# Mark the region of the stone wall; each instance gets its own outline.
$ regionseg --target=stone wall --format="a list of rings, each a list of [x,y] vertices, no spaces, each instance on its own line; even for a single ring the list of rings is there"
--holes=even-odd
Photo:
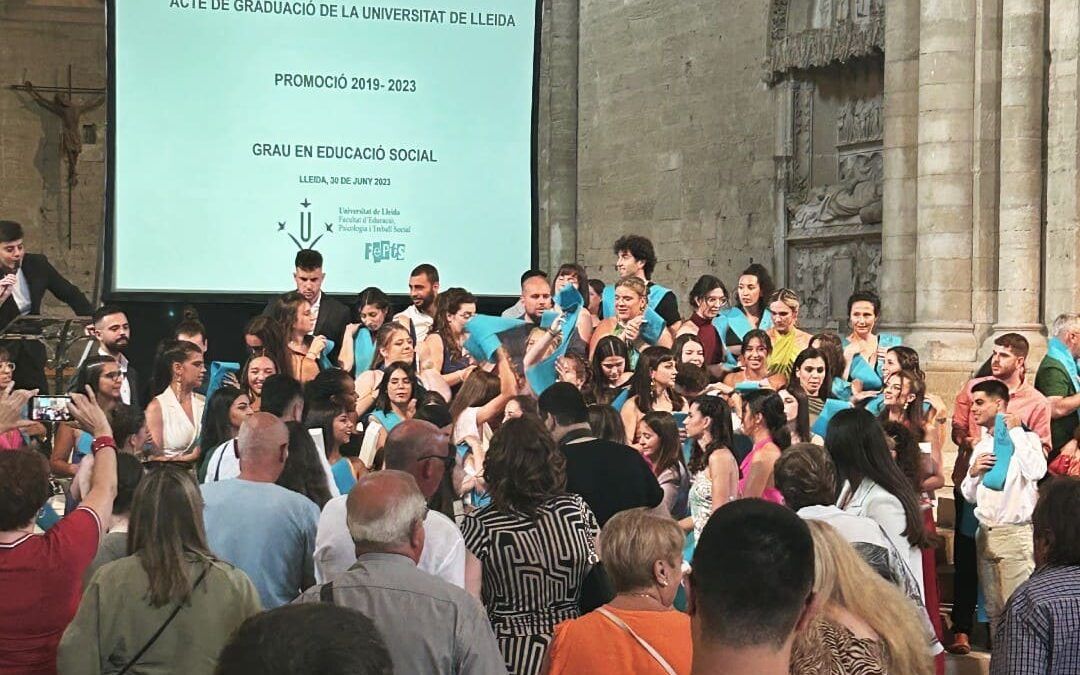
[[[85,144],[79,163],[80,182],[71,195],[71,237],[68,241],[68,191],[65,165],[60,156],[60,119],[32,101],[28,94],[12,90],[7,86],[29,80],[39,86],[66,86],[69,64],[74,87],[105,87],[106,77],[106,47],[103,4],[95,0],[6,0],[0,3],[0,218],[16,220],[25,226],[27,250],[46,254],[57,269],[90,296],[94,289],[104,205],[106,114],[104,106],[85,115],[82,125],[96,125],[97,144]],[[47,312],[66,307],[47,294]],[[87,96],[75,96],[75,101],[88,100]]]
[[[580,0],[577,255],[593,276],[614,281],[612,243],[621,233],[638,233],[652,237],[660,262],[653,277],[675,289],[686,312],[685,290],[705,271],[715,272],[729,285],[752,259],[771,267],[774,231],[773,195],[774,163],[773,93],[761,83],[768,5],[760,0],[707,0],[619,2]]]

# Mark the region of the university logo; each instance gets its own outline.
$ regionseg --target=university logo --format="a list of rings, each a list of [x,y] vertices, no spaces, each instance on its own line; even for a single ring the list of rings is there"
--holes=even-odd
[[[387,240],[373,242],[367,242],[365,245],[365,259],[373,261],[375,264],[388,260],[393,260],[400,261],[405,259],[405,243],[393,243]]]
[[[312,214],[310,210],[311,203],[306,199],[299,205],[304,208],[299,214],[299,226],[296,234],[289,230],[287,221],[277,221],[277,231],[286,233],[299,249],[312,248],[328,233],[333,233],[333,223],[324,223],[325,231],[314,236],[312,225]]]

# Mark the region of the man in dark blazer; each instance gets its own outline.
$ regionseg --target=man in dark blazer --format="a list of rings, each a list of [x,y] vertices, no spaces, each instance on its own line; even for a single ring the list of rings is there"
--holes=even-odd
[[[295,261],[294,279],[297,291],[310,303],[315,320],[313,335],[321,335],[334,342],[334,346],[329,355],[331,362],[336,366],[346,326],[350,319],[350,311],[345,305],[322,292],[322,287],[325,277],[322,254],[313,249],[302,249],[296,254]],[[271,315],[276,299],[269,302],[263,312],[264,315]]]
[[[5,327],[19,316],[40,314],[43,297],[47,290],[66,304],[79,316],[89,316],[93,308],[81,291],[62,276],[48,261],[44,255],[25,253],[23,240],[24,234],[21,225],[12,221],[0,220],[0,325]],[[46,356],[44,347],[40,342],[19,340],[7,343],[17,367],[14,376],[15,387],[22,389],[40,389],[43,394],[48,391],[44,371]]]

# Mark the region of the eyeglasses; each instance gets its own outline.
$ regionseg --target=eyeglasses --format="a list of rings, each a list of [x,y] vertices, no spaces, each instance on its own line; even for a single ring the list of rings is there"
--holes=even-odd
[[[16,368],[16,364],[13,362],[6,361],[4,362],[0,362],[0,372],[13,372]]]
[[[448,455],[428,455],[417,458],[416,462],[424,461],[430,459],[436,459],[442,462],[446,471],[451,471],[456,466],[457,460],[456,452],[451,451]]]
[[[102,373],[101,377],[109,378],[115,381],[121,381],[123,378],[123,372],[118,370],[117,371]]]

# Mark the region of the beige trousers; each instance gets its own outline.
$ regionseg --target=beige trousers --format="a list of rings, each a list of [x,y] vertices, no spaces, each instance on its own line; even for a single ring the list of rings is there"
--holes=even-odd
[[[992,635],[996,633],[997,626],[1010,596],[1034,571],[1032,524],[992,526],[980,525],[976,537],[979,582],[984,596],[986,611],[991,623]]]

